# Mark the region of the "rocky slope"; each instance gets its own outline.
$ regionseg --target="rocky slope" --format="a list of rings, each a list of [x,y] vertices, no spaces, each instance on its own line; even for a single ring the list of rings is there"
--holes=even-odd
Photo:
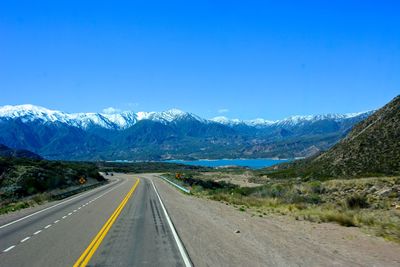
[[[383,175],[400,175],[400,96],[398,96],[389,103],[377,111],[367,119],[355,125],[352,131],[343,139],[329,150],[313,158],[296,162],[282,166],[285,170],[274,175],[291,175],[329,177],[345,177]]]

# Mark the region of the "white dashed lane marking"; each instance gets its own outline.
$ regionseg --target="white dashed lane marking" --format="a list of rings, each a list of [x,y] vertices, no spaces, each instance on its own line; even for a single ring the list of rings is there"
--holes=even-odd
[[[23,239],[20,241],[22,243],[30,239],[30,237],[27,237]]]
[[[53,222],[55,224],[59,222],[61,221],[59,220],[65,219],[69,216],[98,199],[125,183],[122,183],[107,191],[101,195],[91,200],[85,204],[82,205],[76,209],[66,215],[62,216],[62,218]],[[13,222],[2,226],[1,225],[0,229],[12,224],[20,221],[34,215],[46,210],[57,206],[63,203],[70,201],[71,200],[69,200],[58,204],[57,204],[49,208],[43,210],[31,215],[29,215]],[[51,224],[48,225],[47,225],[42,229],[35,232],[34,232],[32,236],[25,237],[25,238],[20,241],[20,243],[23,243],[29,240],[34,235],[37,235],[43,231],[44,230],[49,228],[53,225]],[[8,252],[17,246],[13,245],[2,251],[4,253]]]
[[[12,246],[11,246],[8,248],[4,250],[3,251],[3,252],[7,252],[11,250],[16,246],[14,245]]]
[[[65,219],[69,216],[81,209],[81,208],[86,206],[88,205],[99,198],[99,197],[96,198],[91,200],[87,203],[82,205],[76,209],[66,215],[62,216],[62,218],[53,222],[55,224],[59,222],[60,222],[61,219]],[[42,232],[42,231],[51,227],[52,225],[53,224],[48,224],[41,230],[39,230],[33,233],[33,235],[37,235]],[[15,245],[13,245],[2,251],[4,253],[8,252],[17,246]],[[32,237],[30,236],[28,236],[21,240],[20,243],[23,243],[27,241]]]
[[[53,222],[55,224],[59,222],[60,222],[61,219],[65,219],[69,216],[81,209],[81,208],[86,206],[99,198],[96,198],[91,200],[87,203],[82,205],[76,209],[66,215],[62,216],[62,218]],[[41,230],[39,230],[33,233],[33,235],[37,235],[42,232],[42,231],[51,227],[52,225],[53,224],[48,224]],[[8,252],[17,246],[15,245],[13,245],[2,251],[4,253]],[[22,243],[23,243],[27,241],[32,237],[30,236],[24,238],[19,242]]]

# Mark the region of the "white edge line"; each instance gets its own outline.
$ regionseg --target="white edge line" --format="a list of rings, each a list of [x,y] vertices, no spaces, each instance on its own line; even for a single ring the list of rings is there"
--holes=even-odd
[[[174,226],[173,225],[171,220],[164,205],[158,192],[153,182],[154,181],[151,181],[152,185],[159,200],[161,206],[163,210],[175,240],[186,267],[192,267],[191,261],[190,260],[187,254],[182,242],[179,237]]]
[[[190,190],[183,187],[177,184],[162,176],[160,176],[162,179],[176,187],[181,190],[189,194],[192,192]]]
[[[7,252],[14,248],[16,246],[14,245],[12,246],[11,246],[8,248],[4,250],[3,251],[3,252]]]
[[[0,229],[4,228],[11,225],[21,221],[38,214],[66,203],[78,198],[80,198],[88,194],[94,192],[90,190],[88,192],[81,195],[76,196],[72,198],[56,204],[47,208],[40,210],[36,212],[23,217],[19,219],[15,220],[11,222],[0,226]],[[123,184],[122,182],[120,185]],[[98,188],[102,188],[102,185],[101,187]],[[112,188],[115,189],[116,187]]]

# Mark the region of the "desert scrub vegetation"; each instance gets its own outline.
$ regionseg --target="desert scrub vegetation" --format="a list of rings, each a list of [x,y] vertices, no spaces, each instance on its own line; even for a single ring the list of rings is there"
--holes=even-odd
[[[198,172],[205,172],[212,171],[212,168],[199,166],[180,164],[175,163],[157,162],[98,162],[96,165],[100,171],[107,172],[130,173],[149,173],[172,172],[183,172],[187,173]]]
[[[182,178],[178,179],[176,177],[176,173],[167,173],[163,175],[167,179],[177,184],[187,188],[190,188],[192,192],[198,195],[205,194],[212,191],[215,192],[222,192],[230,189],[239,188],[238,186],[233,184],[222,181],[218,182],[210,179],[202,179],[196,178],[197,172],[187,172],[182,174]]]
[[[80,187],[79,179],[83,177],[88,182],[85,184],[95,184],[99,182],[104,182],[106,179],[99,174],[99,170],[94,163],[50,161],[45,160],[18,158],[0,158],[0,213],[12,211],[42,203],[51,199],[49,192],[58,192],[61,190],[69,190],[74,187]]]
[[[241,211],[245,210],[262,216],[269,214],[289,215],[298,220],[305,220],[319,223],[330,222],[349,227],[360,227],[367,231],[400,243],[400,177],[377,177],[371,178],[334,180],[322,181],[306,181],[295,179],[270,180],[264,185],[256,187],[240,187],[214,181],[204,182],[191,177],[191,183],[194,188],[193,194],[232,205]]]

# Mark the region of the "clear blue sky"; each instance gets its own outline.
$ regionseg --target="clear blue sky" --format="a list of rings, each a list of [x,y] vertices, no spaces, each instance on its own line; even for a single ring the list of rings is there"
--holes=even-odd
[[[221,114],[229,117],[247,119],[258,117],[277,119],[296,114],[338,113],[353,112],[378,108],[400,93],[400,1],[250,1],[119,1],[6,1],[0,1],[0,105],[29,103],[70,112],[100,111],[107,107],[132,110],[159,111],[175,107],[206,117],[213,117]]]

